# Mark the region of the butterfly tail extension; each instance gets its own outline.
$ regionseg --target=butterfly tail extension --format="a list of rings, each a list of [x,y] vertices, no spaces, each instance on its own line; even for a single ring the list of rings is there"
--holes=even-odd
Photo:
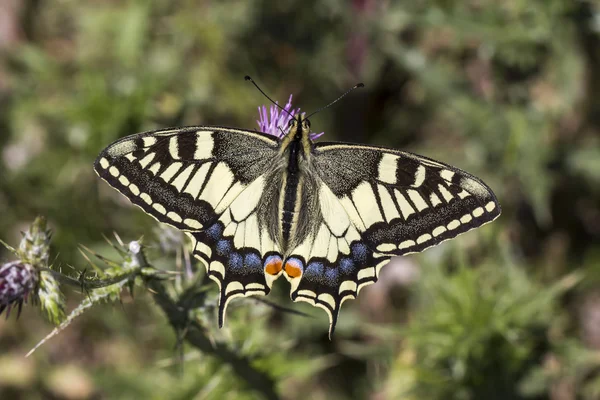
[[[353,226],[348,225],[344,232],[336,236],[324,222],[315,236],[310,236],[299,246],[292,253],[284,262],[284,275],[291,284],[291,297],[293,301],[302,301],[325,310],[330,320],[330,339],[333,334],[341,306],[347,299],[355,299],[362,288],[377,281],[381,268],[389,262],[390,257],[373,251],[361,240],[359,234]]]
[[[205,264],[209,278],[216,282],[219,289],[218,320],[219,327],[223,327],[226,317],[226,311],[229,304],[234,298],[261,295],[267,295],[270,291],[271,282],[266,281],[265,269],[273,259],[280,256],[274,251],[269,252],[262,256],[259,247],[252,247],[250,242],[248,246],[239,245],[239,231],[251,228],[247,226],[236,227],[231,236],[227,230],[228,226],[231,230],[231,224],[226,225],[220,220],[204,231],[189,233],[194,247],[194,255]]]

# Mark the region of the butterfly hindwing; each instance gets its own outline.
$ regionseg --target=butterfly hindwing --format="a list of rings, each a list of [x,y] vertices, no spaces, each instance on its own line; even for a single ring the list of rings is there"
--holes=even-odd
[[[490,188],[477,178],[457,168],[415,154],[389,149],[341,143],[318,143],[315,148],[315,167],[321,178],[339,200],[353,224],[359,231],[366,245],[373,250],[388,255],[400,255],[418,252],[492,221],[500,215],[500,206]]]

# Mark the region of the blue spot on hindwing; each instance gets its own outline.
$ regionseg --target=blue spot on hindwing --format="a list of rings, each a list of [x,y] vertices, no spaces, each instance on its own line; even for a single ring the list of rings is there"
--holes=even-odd
[[[336,268],[335,267],[333,268],[327,268],[325,272],[325,277],[327,282],[330,286],[334,286],[337,284],[338,280],[338,272]]]
[[[309,263],[305,271],[304,272],[304,276],[308,278],[312,278],[313,279],[322,277],[324,269],[324,264],[321,262],[314,261],[314,262]]]
[[[216,247],[217,254],[221,256],[226,256],[230,253],[231,249],[231,244],[230,240],[222,239],[217,242]]]
[[[205,231],[208,236],[209,237],[214,240],[218,240],[222,235],[223,231],[223,227],[221,223],[220,222],[216,222],[216,223],[212,225],[208,228]]]
[[[244,268],[245,268],[251,271],[261,272],[263,268],[262,265],[261,259],[257,254],[251,253],[247,253],[244,257]]]
[[[351,274],[356,268],[354,261],[352,259],[346,258],[342,258],[339,264],[340,268],[344,274]]]
[[[243,266],[243,260],[242,256],[238,253],[234,252],[235,253],[231,253],[228,263],[229,268],[233,269],[234,270],[238,270],[242,268]]]
[[[364,265],[367,261],[369,254],[369,250],[366,245],[360,242],[357,242],[352,245],[351,251],[352,257],[354,260],[356,262],[360,265]]]

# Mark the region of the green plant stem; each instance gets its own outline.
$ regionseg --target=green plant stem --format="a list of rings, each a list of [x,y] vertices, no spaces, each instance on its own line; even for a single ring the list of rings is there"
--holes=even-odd
[[[224,363],[229,365],[238,376],[245,381],[249,387],[263,395],[265,399],[272,400],[281,399],[275,390],[275,382],[273,378],[252,366],[249,359],[239,355],[228,348],[224,344],[212,342],[205,334],[202,327],[194,321],[190,321],[188,317],[188,309],[179,306],[167,293],[161,280],[150,278],[146,282],[147,286],[152,292],[156,302],[166,315],[171,325],[176,332],[185,332],[184,339],[190,344],[205,354],[215,357]]]

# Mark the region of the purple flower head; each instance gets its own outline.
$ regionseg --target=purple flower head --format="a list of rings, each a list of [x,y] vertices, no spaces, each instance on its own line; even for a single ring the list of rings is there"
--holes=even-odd
[[[269,113],[267,113],[267,107],[263,105],[264,106],[258,108],[260,118],[257,122],[259,126],[260,131],[277,137],[278,138],[282,138],[287,130],[289,122],[292,118],[300,112],[300,108],[293,110],[292,107],[292,95],[290,95],[289,99],[284,108],[287,112],[280,110],[277,106],[273,105],[270,106]],[[324,134],[324,132],[319,133],[310,133],[309,137],[311,140],[315,140]]]
[[[24,263],[20,261],[15,261],[0,265],[0,315],[6,308],[8,317],[12,306],[17,305],[19,314],[23,303],[26,302],[29,295],[36,287],[39,280],[38,274],[34,267],[29,264]]]

